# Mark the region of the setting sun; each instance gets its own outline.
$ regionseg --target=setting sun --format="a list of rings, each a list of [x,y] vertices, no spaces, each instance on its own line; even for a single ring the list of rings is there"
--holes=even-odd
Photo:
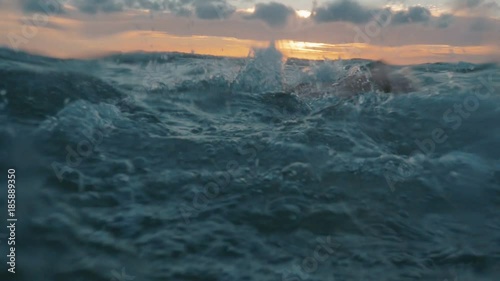
[[[311,11],[307,10],[297,10],[296,12],[299,17],[304,18],[309,18],[311,15]]]

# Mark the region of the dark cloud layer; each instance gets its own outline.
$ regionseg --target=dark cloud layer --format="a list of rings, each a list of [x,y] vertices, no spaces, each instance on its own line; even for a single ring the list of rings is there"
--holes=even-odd
[[[190,16],[194,14],[201,19],[223,19],[228,17],[235,12],[235,8],[224,0],[20,0],[22,10],[29,13],[40,12],[45,12],[47,7],[60,13],[64,12],[62,3],[68,3],[76,8],[81,12],[89,14],[121,12],[126,9],[142,9],[154,11],[169,11],[179,16]],[[57,5],[58,9],[52,7]]]
[[[451,14],[441,14],[436,20],[436,26],[439,28],[446,28],[450,26],[454,20],[454,16]]]
[[[125,5],[123,1],[115,0],[75,0],[73,3],[79,10],[85,13],[91,14],[95,14],[99,12],[107,13],[118,12],[123,10]]]
[[[163,10],[165,8],[164,1],[141,0],[125,0],[125,5],[128,7],[140,8],[143,9],[155,11]]]
[[[484,9],[500,9],[500,4],[494,0],[455,0],[454,5],[455,10],[465,10]]]
[[[363,23],[367,22],[371,20],[375,14],[379,13],[383,10],[369,9],[362,6],[357,2],[349,0],[342,0],[338,2],[331,2],[317,8],[314,12],[313,18],[317,22],[324,22],[345,21],[355,23]]]
[[[416,23],[425,23],[430,22],[433,18],[430,11],[426,8],[418,6],[411,7],[404,11],[399,11],[395,12],[389,9],[378,9],[365,7],[353,0],[338,0],[340,1],[329,2],[317,8],[313,13],[313,20],[318,23],[343,21],[358,24],[366,23],[374,19],[377,19],[389,17],[391,18],[391,24],[396,25]],[[438,25],[443,28],[450,24],[451,20],[451,16],[446,16],[439,19]],[[472,0],[476,2],[480,0]]]
[[[186,3],[186,1],[178,2],[180,1],[165,1],[162,4],[163,9],[166,9],[179,16],[183,16],[187,17],[192,15],[192,11],[186,6],[191,3]]]
[[[456,18],[463,14],[471,15],[479,20],[470,28],[475,31],[490,30],[491,28],[487,21],[481,21],[481,18],[486,18],[500,11],[500,3],[496,0],[454,0],[449,7],[457,15],[445,14],[434,18],[429,9],[419,6],[411,7],[403,11],[395,11],[388,9],[374,8],[363,5],[357,0],[333,0],[313,9],[311,18],[315,23],[338,22],[348,22],[356,24],[363,24],[375,19],[382,22],[389,22],[393,25],[400,25],[424,23],[439,29],[447,28],[455,22]],[[178,16],[187,17],[193,16],[200,19],[208,20],[227,19],[236,12],[236,8],[227,2],[229,0],[16,0],[25,13],[46,13],[53,14],[65,12],[63,4],[67,3],[76,8],[81,12],[89,14],[122,12],[127,9],[143,9],[153,11],[168,11]],[[261,20],[272,27],[284,27],[291,18],[295,16],[295,9],[278,2],[256,4],[254,12],[249,15],[242,15],[247,19]],[[0,3],[6,2],[11,0],[0,0]],[[241,0],[252,2],[254,0]],[[384,18],[391,19],[386,21]]]
[[[470,30],[476,32],[482,32],[494,30],[495,26],[491,21],[484,18],[476,18],[470,27]]]
[[[292,8],[280,3],[274,2],[266,4],[261,3],[256,5],[254,12],[250,15],[245,18],[250,19],[259,19],[265,22],[269,25],[273,27],[277,27],[286,25],[290,17],[295,15],[295,10]]]
[[[231,15],[235,12],[235,8],[225,2],[221,1],[216,2],[204,1],[199,1],[194,3],[194,7],[196,16],[201,19],[225,19]]]
[[[500,15],[500,2],[497,0],[456,0],[452,8],[454,11],[463,14],[467,14],[468,16],[483,17],[496,16]]]
[[[427,9],[423,7],[419,7],[418,6],[414,7],[410,7],[407,11],[401,11],[397,12],[393,15],[392,22],[394,24],[400,24],[413,23],[426,22],[430,21],[431,17],[432,17],[431,12]]]
[[[60,0],[20,0],[19,3],[20,3],[23,10],[24,11],[30,13],[35,13],[56,14],[60,14],[64,13],[64,9],[62,3],[64,3]]]

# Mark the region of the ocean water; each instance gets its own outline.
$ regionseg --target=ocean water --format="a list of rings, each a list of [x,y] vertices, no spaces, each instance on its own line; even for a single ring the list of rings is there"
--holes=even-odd
[[[383,280],[497,280],[500,275],[500,71],[496,64],[443,63],[397,66],[363,60],[314,61],[286,59],[273,48],[255,50],[251,58],[239,59],[174,53],[122,54],[89,60],[60,60],[0,49],[0,167],[6,178],[8,169],[17,169],[16,280],[120,280],[216,281]],[[7,261],[7,229],[0,231],[2,265]],[[1,200],[2,219],[7,219],[7,201]],[[0,280],[12,280],[10,273],[2,269]]]

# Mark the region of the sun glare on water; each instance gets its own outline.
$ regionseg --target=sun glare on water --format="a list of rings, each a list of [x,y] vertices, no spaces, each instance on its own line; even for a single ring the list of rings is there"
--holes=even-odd
[[[327,45],[322,43],[306,42],[300,41],[286,40],[282,40],[280,45],[284,48],[294,50],[310,51],[313,52],[317,51],[321,51],[320,49],[325,47]]]
[[[279,49],[288,57],[294,57],[308,59],[322,59],[328,57],[333,58],[337,58],[341,53],[335,49],[335,45],[326,44],[322,43],[310,42],[297,41],[289,40],[281,40],[277,42],[277,44]]]

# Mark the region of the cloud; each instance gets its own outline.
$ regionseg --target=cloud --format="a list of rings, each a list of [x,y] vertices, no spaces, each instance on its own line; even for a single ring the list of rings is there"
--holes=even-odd
[[[61,0],[20,0],[19,2],[23,11],[29,13],[35,13],[56,14],[61,14],[65,12]]]
[[[389,9],[378,9],[365,7],[353,0],[341,0],[336,2],[331,2],[317,8],[313,13],[313,18],[317,23],[343,21],[358,24],[369,22],[371,20],[382,16],[386,17],[390,16],[392,19],[391,21],[393,25],[426,22],[430,21],[432,18],[431,12],[426,8],[417,6],[411,7],[407,10],[403,11],[394,12]],[[441,20],[449,20],[449,18],[444,18]],[[441,23],[441,25],[445,25],[445,23]]]
[[[226,0],[70,0],[70,3],[76,7],[79,11],[90,14],[120,12],[126,9],[143,9],[153,11],[169,11],[178,16],[183,16],[188,17],[194,14],[197,17],[201,19],[223,19],[228,17],[235,12],[236,8],[227,3]],[[52,2],[57,0],[48,0]],[[33,2],[37,0],[29,0]]]
[[[91,14],[95,14],[99,12],[107,13],[118,12],[123,11],[124,7],[124,2],[117,0],[76,0],[72,2],[76,8],[85,13]]]
[[[493,2],[495,1],[483,0],[455,0],[454,5],[454,6],[456,10],[468,9],[489,8],[500,8],[498,3]]]
[[[125,5],[128,7],[134,7],[153,11],[157,11],[164,10],[165,8],[165,1],[153,0],[125,0]]]
[[[224,19],[228,17],[234,13],[236,8],[223,1],[212,2],[208,1],[199,1],[194,3],[194,7],[196,16],[201,19]]]
[[[452,8],[456,13],[460,13],[469,15],[482,16],[487,16],[495,14],[500,12],[500,5],[497,0],[455,0],[453,3]]]
[[[315,21],[320,23],[327,22],[343,21],[355,23],[364,23],[370,21],[374,16],[383,11],[380,9],[369,9],[362,6],[357,2],[349,0],[342,0],[339,2],[331,2],[317,8],[313,13],[313,18]]]
[[[186,6],[191,3],[186,3],[186,1],[181,2],[175,1],[165,1],[163,5],[164,9],[168,10],[174,14],[178,16],[188,17],[192,15],[192,13],[191,9],[187,8]]]
[[[245,18],[250,19],[259,19],[265,22],[269,25],[273,27],[278,27],[286,25],[286,24],[291,16],[295,15],[295,10],[292,8],[280,3],[275,2],[271,2],[267,4],[261,3],[257,4],[253,13]]]
[[[416,7],[411,7],[406,11],[401,11],[397,12],[393,15],[392,22],[394,24],[405,24],[409,23],[428,22],[432,17],[431,13],[428,9],[423,7],[415,6]]]
[[[456,18],[451,14],[441,14],[436,20],[436,26],[439,28],[445,28],[449,27],[454,20]]]
[[[471,31],[482,32],[494,30],[495,26],[490,20],[483,18],[477,18],[471,23],[470,28]]]

